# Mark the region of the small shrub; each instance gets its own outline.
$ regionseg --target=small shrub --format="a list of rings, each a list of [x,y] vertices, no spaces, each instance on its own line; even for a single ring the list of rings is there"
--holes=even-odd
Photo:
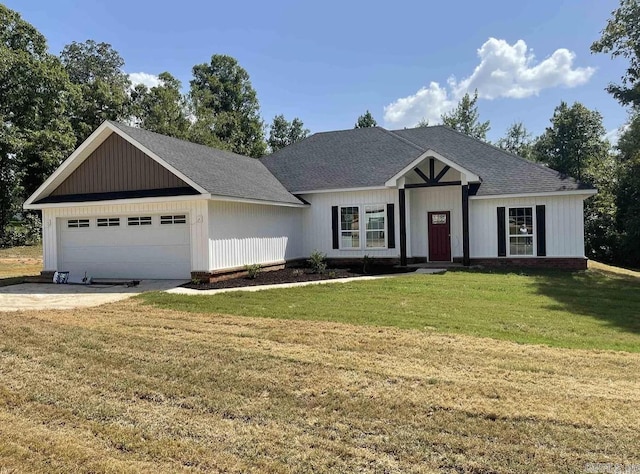
[[[363,266],[362,270],[364,274],[366,274],[370,273],[374,263],[374,258],[369,256],[370,255],[364,255],[363,260]]]
[[[192,278],[191,281],[192,284],[195,285],[200,285],[202,283],[201,279],[197,278]]]
[[[332,279],[336,278],[337,276],[337,272],[332,270],[327,273],[327,276]]]
[[[326,271],[327,267],[326,259],[326,255],[317,250],[314,250],[309,257],[308,262],[310,266],[313,273],[317,273],[322,274]]]
[[[301,269],[297,268],[292,270],[292,275],[296,277],[300,276],[304,274],[304,271]]]
[[[258,264],[254,264],[250,265],[246,265],[245,268],[247,272],[247,275],[249,279],[256,279],[261,270],[261,266]]]
[[[0,247],[7,247],[23,246],[27,245],[28,239],[27,231],[22,227],[6,227],[4,234],[0,235]]]

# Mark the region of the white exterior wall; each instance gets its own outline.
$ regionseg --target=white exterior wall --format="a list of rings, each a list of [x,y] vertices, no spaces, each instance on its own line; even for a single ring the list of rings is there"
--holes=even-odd
[[[398,189],[380,189],[376,190],[334,192],[307,194],[300,196],[312,205],[303,211],[302,227],[303,243],[303,255],[308,257],[315,249],[325,254],[330,258],[361,258],[365,255],[373,257],[398,258],[400,254],[398,207]],[[396,245],[394,249],[357,249],[341,250],[332,248],[332,206],[342,206],[376,204],[388,204],[393,203],[395,207],[396,216],[394,221],[395,227]]]
[[[428,257],[428,212],[450,211],[451,250],[452,258],[463,257],[462,226],[462,192],[460,186],[445,186],[429,188],[413,188],[405,191],[408,196],[408,215],[407,232],[411,237],[407,252],[409,257]]]
[[[44,261],[43,266],[45,271],[57,270],[58,263],[59,241],[57,233],[59,220],[71,218],[113,217],[131,215],[171,213],[183,213],[188,215],[190,231],[191,271],[204,271],[208,269],[209,261],[209,248],[207,244],[208,232],[207,200],[179,200],[168,202],[134,203],[124,204],[102,204],[67,207],[43,208],[43,247]]]
[[[547,257],[584,257],[584,238],[583,195],[568,195],[560,196],[478,199],[470,199],[470,258],[497,258],[497,207],[505,207],[507,216],[509,207],[534,207],[534,226],[535,224],[535,205],[545,205],[546,229],[546,251]]]
[[[209,270],[217,270],[237,268],[252,264],[270,264],[303,257],[301,218],[305,209],[301,208],[222,201],[209,201],[208,208],[208,240],[210,259],[208,266]]]

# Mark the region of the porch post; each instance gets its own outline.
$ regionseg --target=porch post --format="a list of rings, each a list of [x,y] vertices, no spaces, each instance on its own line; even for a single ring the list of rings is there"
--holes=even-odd
[[[403,187],[398,190],[399,192],[399,214],[400,236],[400,266],[407,266],[407,246],[406,223],[406,209],[405,194],[405,190]]]
[[[469,243],[469,193],[468,184],[462,184],[462,221],[463,243],[463,266],[470,266]]]

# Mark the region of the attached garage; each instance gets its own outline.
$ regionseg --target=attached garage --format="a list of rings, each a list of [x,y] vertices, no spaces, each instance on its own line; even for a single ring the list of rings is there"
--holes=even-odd
[[[68,271],[73,275],[87,275],[105,278],[189,279],[191,270],[190,236],[187,214],[138,214],[75,218],[57,218],[59,240],[58,259],[57,269]]]

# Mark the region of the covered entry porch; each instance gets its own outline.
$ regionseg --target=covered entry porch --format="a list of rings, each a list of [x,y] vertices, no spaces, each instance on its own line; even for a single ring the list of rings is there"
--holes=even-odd
[[[470,186],[480,182],[480,178],[475,174],[461,167],[435,151],[429,150],[386,183],[398,188],[399,245],[401,266],[406,266],[409,260],[421,262],[460,262],[466,266],[470,264],[469,207]]]

